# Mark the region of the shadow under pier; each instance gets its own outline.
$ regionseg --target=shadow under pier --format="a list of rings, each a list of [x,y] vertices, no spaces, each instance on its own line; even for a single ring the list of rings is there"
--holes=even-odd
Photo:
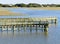
[[[37,33],[38,29],[38,27],[43,28],[43,30],[47,32],[49,30],[47,29],[49,24],[47,23],[34,24],[33,23],[31,24],[21,24],[9,25],[0,25],[0,31],[5,31],[3,30],[9,31],[13,31],[13,32],[17,30],[18,31],[22,30],[21,29],[22,27],[25,32],[29,26],[30,33],[31,32],[32,32],[34,26]]]

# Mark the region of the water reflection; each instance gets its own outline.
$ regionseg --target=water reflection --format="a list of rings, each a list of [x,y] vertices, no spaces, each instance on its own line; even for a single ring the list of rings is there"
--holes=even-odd
[[[42,35],[46,37],[48,36],[49,30],[48,32],[44,32],[43,29],[42,29],[38,27],[36,28],[37,27],[32,27],[32,31],[31,33],[29,27],[27,27],[25,31],[22,29],[19,31],[13,31],[15,32],[11,31],[5,31],[1,32],[0,30],[0,37],[11,37],[24,36],[34,36],[32,35],[38,36]],[[56,25],[57,27],[57,24],[54,24],[55,27]],[[50,25],[51,26],[53,26],[54,25]],[[37,28],[37,32],[36,30]]]
[[[40,35],[48,37],[46,36],[48,36],[48,32],[20,32],[14,31],[16,32],[7,31],[9,32],[5,31],[4,32],[0,32],[0,37],[17,37],[26,36],[24,37],[29,36],[40,36]]]
[[[47,38],[48,35],[48,32],[44,32],[44,34]]]

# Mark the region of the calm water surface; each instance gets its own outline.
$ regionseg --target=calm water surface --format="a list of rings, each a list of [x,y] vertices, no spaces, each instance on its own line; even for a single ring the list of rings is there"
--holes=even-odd
[[[15,31],[14,33],[10,31],[9,32],[5,31],[4,32],[0,32],[0,44],[60,44],[60,19],[59,21],[60,17],[60,10],[30,10],[23,8],[16,8],[18,9],[14,8],[5,8],[9,10],[9,11],[16,12],[26,14],[30,15],[25,17],[36,17],[49,16],[57,16],[58,20],[58,22],[56,26],[50,26],[48,30],[48,32],[42,32],[41,30],[37,32],[33,31],[34,32],[27,32],[29,31],[25,32],[21,31],[19,32]],[[1,16],[0,18],[4,18],[2,17],[7,18],[7,16],[6,16]],[[8,15],[8,18],[13,17],[13,16],[12,16],[9,17]],[[14,16],[15,19],[15,17],[16,17],[18,16]],[[19,15],[19,17],[20,17],[20,16]]]

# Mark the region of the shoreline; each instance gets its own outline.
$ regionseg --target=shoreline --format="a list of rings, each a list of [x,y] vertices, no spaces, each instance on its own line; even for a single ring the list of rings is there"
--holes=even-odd
[[[18,9],[22,8],[30,10],[60,10],[60,7],[0,7],[0,16],[5,16],[3,15],[8,16],[6,15],[11,16],[16,16],[16,14],[19,16],[27,16],[25,14],[12,12],[4,8],[17,8],[15,9],[20,8]]]
[[[26,9],[37,10],[60,10],[60,7],[34,7],[36,8],[32,7],[27,8],[26,6]],[[23,8],[24,8],[24,7],[23,6]]]
[[[9,10],[4,8],[0,8],[0,16],[26,16],[26,14],[14,12],[9,11]]]
[[[60,7],[0,7],[1,8],[22,8],[34,10],[60,10]]]

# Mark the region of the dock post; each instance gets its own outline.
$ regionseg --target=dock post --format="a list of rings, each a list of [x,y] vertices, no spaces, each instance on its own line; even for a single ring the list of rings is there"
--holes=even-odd
[[[18,31],[20,31],[20,24],[18,27]]]
[[[55,25],[57,23],[57,19],[55,19]]]
[[[1,27],[1,31],[2,33],[2,28],[3,28],[1,25],[0,29]]]
[[[44,28],[44,32],[47,32],[48,31],[48,27],[46,28]]]
[[[24,27],[24,31],[26,31],[26,27],[27,27],[25,23]]]
[[[14,27],[14,31],[16,27],[16,26],[15,24]]]
[[[14,25],[12,25],[12,30],[14,33]]]
[[[8,32],[8,25],[6,27]]]
[[[34,28],[34,25],[33,26]]]
[[[21,32],[21,24],[19,29],[20,29]]]
[[[23,24],[23,30],[26,31],[25,28],[25,24]]]
[[[1,30],[3,33],[3,30],[4,26],[1,26]]]
[[[17,25],[18,31],[19,32],[20,31],[19,28],[21,26]]]
[[[47,32],[48,30],[48,24],[44,24],[44,32]]]
[[[37,31],[37,24],[36,26],[36,33]]]
[[[30,32],[32,32],[32,27],[30,23]]]

